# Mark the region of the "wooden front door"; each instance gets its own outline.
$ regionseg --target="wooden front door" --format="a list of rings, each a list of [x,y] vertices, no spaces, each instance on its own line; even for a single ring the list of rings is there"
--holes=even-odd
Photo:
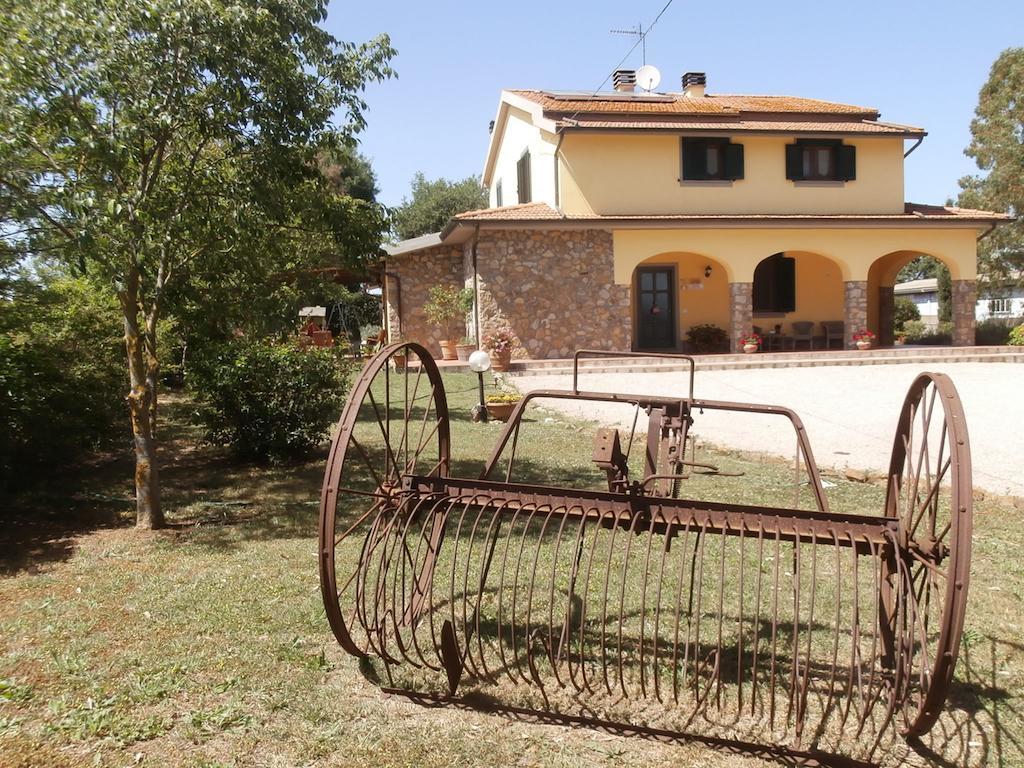
[[[675,291],[674,269],[670,267],[642,267],[637,269],[637,309],[638,347],[643,350],[666,349],[676,348]]]

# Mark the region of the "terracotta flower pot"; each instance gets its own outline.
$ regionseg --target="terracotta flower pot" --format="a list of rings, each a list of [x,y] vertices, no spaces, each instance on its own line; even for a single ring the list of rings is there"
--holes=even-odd
[[[515,402],[499,402],[495,403],[487,402],[486,405],[489,419],[497,421],[507,421],[511,415],[512,411],[517,403]]]
[[[757,352],[759,348],[759,346],[755,344],[745,344],[743,347],[743,351],[747,354],[751,354]]]
[[[498,352],[490,351],[490,355],[492,366],[492,370],[498,372],[505,372],[510,370],[512,350],[507,350],[502,352]]]
[[[457,343],[452,340],[441,340],[440,344],[443,360],[458,360],[457,349]]]
[[[457,344],[456,347],[457,357],[459,361],[467,362],[472,353],[477,348],[472,344]]]
[[[404,354],[396,354],[391,357],[396,372],[402,372],[405,370],[407,363],[407,356]]]
[[[856,344],[857,348],[862,351],[868,350],[872,348],[872,342],[867,340],[857,341]]]

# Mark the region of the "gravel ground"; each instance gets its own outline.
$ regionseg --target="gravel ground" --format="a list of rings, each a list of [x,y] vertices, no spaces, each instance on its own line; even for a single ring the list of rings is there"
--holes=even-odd
[[[964,405],[970,437],[975,486],[997,494],[1024,496],[1024,399],[1021,395],[1023,367],[1005,363],[955,363],[926,365],[904,364],[865,366],[843,366],[698,372],[696,377],[695,396],[703,399],[781,405],[794,409],[805,424],[819,466],[884,472],[887,468],[898,414],[908,387],[918,373],[927,370],[946,372],[956,385]],[[716,445],[793,457],[796,439],[787,423],[776,417],[709,412],[695,417],[694,434]],[[638,373],[581,373],[581,388],[592,391],[614,391],[641,394],[673,394],[686,392],[685,373]],[[544,404],[578,416],[629,429],[633,422],[632,410],[626,415],[622,406],[547,400]],[[571,388],[571,375],[529,375],[514,380],[521,390]]]

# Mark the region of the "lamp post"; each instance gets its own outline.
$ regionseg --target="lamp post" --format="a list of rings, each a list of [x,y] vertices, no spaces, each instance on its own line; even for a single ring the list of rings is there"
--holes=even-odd
[[[478,378],[479,396],[479,402],[475,409],[478,416],[477,420],[487,422],[487,414],[485,401],[483,375],[491,366],[490,356],[486,351],[477,349],[469,357],[468,364],[470,369],[477,373]]]

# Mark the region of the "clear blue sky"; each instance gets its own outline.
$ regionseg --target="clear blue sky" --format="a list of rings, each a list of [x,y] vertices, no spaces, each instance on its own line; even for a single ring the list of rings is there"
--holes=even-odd
[[[683,71],[706,71],[711,93],[782,94],[821,98],[878,108],[884,120],[922,126],[930,133],[906,163],[906,200],[940,204],[958,192],[957,179],[977,169],[963,153],[979,91],[996,56],[1007,47],[1024,45],[1024,2],[1017,0],[879,2],[868,0],[842,5],[816,0],[793,0],[777,4],[746,0],[730,4],[675,0],[647,38],[647,60],[664,74],[660,90],[678,90]],[[361,150],[373,161],[384,204],[395,205],[408,193],[410,179],[418,169],[430,177],[457,179],[481,172],[488,139],[487,123],[494,117],[501,88],[594,90],[627,52],[634,39],[609,33],[609,29],[649,24],[667,0],[569,2],[526,0],[496,2],[332,1],[327,26],[341,40],[362,41],[386,31],[398,53],[393,62],[399,77],[367,89],[368,127],[361,137]],[[624,66],[641,65],[639,48]]]

